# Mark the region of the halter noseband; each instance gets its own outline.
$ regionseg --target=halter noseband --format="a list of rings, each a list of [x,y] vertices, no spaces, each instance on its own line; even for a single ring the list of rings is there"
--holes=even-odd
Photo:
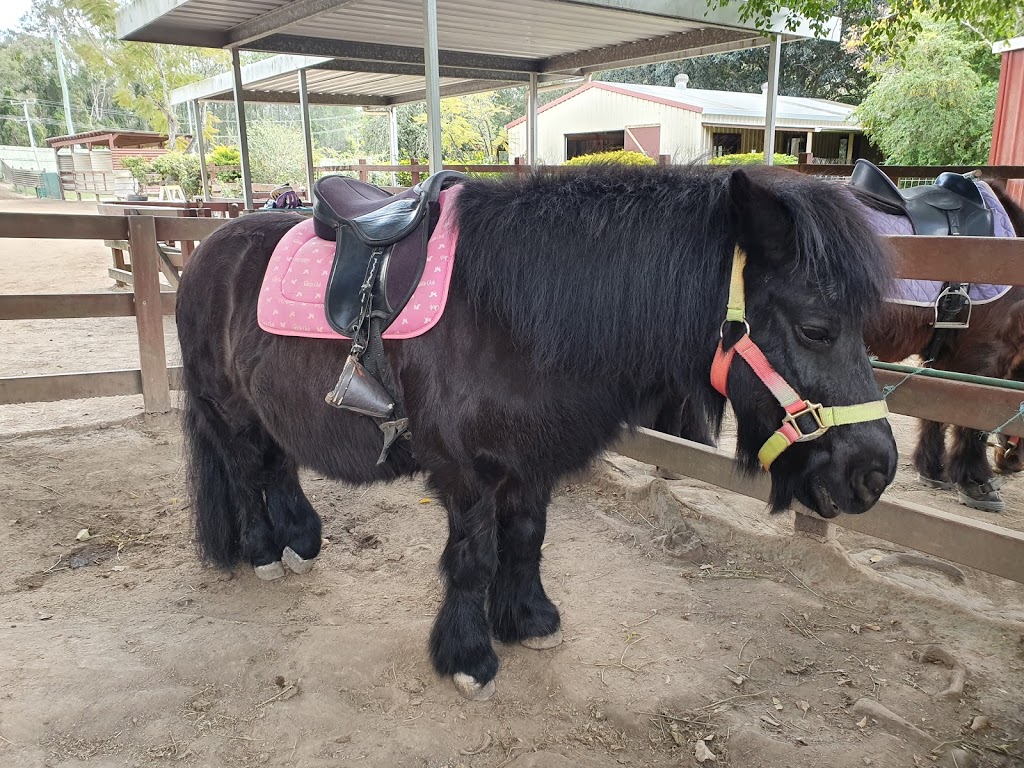
[[[786,411],[781,427],[765,442],[758,453],[758,458],[765,470],[769,469],[774,460],[792,444],[817,439],[832,427],[887,418],[889,411],[884,400],[846,406],[827,407],[802,399],[790,385],[773,368],[763,353],[750,337],[750,328],[745,317],[745,295],[743,274],[747,254],[737,245],[734,251],[727,313],[720,333],[724,337],[725,324],[732,322],[744,323],[744,334],[727,352],[723,348],[723,340],[719,343],[711,371],[711,383],[717,391],[727,398],[728,373],[736,353],[740,355]],[[797,420],[808,416],[813,418],[814,428],[808,432],[803,432]]]

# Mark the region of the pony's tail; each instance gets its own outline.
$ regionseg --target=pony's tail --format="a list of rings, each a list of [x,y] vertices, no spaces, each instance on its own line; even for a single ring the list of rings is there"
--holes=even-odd
[[[198,547],[202,560],[227,569],[236,564],[240,558],[240,535],[238,518],[232,499],[229,470],[224,458],[228,449],[222,437],[227,431],[227,425],[210,401],[191,393],[186,396],[183,412],[183,421],[187,459],[187,477],[194,517]]]

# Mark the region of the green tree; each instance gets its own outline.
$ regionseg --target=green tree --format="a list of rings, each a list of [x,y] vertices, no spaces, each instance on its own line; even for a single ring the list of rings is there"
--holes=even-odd
[[[856,113],[868,135],[892,163],[903,165],[929,165],[984,164],[988,160],[995,106],[997,86],[989,59],[995,57],[979,55],[990,50],[971,33],[948,21],[921,19],[921,33],[896,57],[868,65],[876,79]]]
[[[789,29],[795,28],[801,15],[807,18],[815,29],[823,32],[830,17],[838,12],[866,18],[862,31],[862,40],[870,55],[900,56],[906,49],[906,43],[913,40],[922,30],[922,13],[941,22],[967,26],[984,39],[991,41],[1013,37],[1024,28],[1024,6],[1017,0],[887,0],[885,13],[874,13],[876,0],[842,0],[841,5],[834,0],[709,0],[709,8],[732,6],[738,10],[740,18],[754,23],[761,28],[768,28],[773,15],[785,10],[789,12],[785,23]]]

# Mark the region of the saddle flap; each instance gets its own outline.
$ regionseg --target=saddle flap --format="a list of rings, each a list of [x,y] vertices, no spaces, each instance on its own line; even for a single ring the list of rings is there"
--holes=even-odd
[[[358,238],[369,245],[389,245],[401,239],[413,231],[426,210],[427,206],[421,197],[406,197],[397,199],[385,206],[369,212],[347,222]]]
[[[966,200],[957,194],[948,190],[930,185],[907,189],[904,194],[908,205],[915,204],[925,204],[944,211],[958,210],[964,207]]]

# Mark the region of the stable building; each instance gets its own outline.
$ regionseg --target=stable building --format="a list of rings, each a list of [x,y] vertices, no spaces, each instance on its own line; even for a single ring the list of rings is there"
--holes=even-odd
[[[688,88],[688,76],[680,73],[671,87],[592,81],[537,109],[538,159],[542,164],[557,165],[578,155],[623,149],[639,151],[652,157],[667,156],[672,163],[699,162],[722,155],[763,151],[766,107],[765,87],[761,93],[742,93]],[[776,124],[776,152],[789,154],[812,153],[816,162],[851,163],[860,158],[880,160],[880,155],[869,143],[854,115],[855,106],[832,101],[779,95]],[[525,117],[507,124],[511,159],[526,154],[526,132]]]

